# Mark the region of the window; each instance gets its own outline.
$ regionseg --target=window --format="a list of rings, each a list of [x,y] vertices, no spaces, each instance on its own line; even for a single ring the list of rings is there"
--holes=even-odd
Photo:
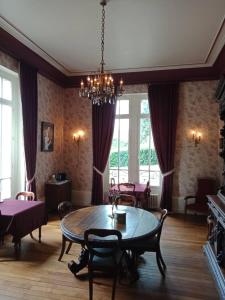
[[[19,100],[18,81],[18,75],[13,72],[8,70],[4,67],[0,67],[0,187],[1,197],[4,199],[15,195],[17,192],[22,190],[24,185],[24,176],[25,172],[24,169],[22,129],[22,123],[21,104]]]
[[[110,179],[106,182],[110,182],[111,178],[114,178],[116,183],[121,182],[133,182],[146,183],[150,180],[150,186],[159,189],[161,184],[161,176],[156,154],[152,134],[147,94],[131,94],[129,95],[125,95],[117,101],[116,116],[113,139],[110,154],[108,165],[108,171],[106,176]]]

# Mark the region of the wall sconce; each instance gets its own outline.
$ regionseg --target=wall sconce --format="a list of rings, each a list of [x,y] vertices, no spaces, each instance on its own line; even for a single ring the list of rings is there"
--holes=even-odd
[[[194,130],[192,132],[192,138],[194,142],[196,148],[197,146],[201,141],[202,137],[202,133],[200,132],[198,132]]]
[[[73,134],[73,139],[78,145],[80,141],[83,137],[84,137],[85,133],[83,130],[79,130]]]

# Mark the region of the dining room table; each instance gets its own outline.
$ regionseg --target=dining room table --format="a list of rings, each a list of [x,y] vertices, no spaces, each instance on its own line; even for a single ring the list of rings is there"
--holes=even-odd
[[[85,246],[84,237],[84,232],[88,229],[92,228],[105,229],[115,229],[121,232],[122,236],[121,244],[121,248],[125,249],[131,245],[131,246],[137,241],[154,235],[157,230],[159,225],[159,221],[155,215],[145,210],[138,208],[119,205],[116,208],[112,205],[101,205],[97,206],[93,206],[79,209],[70,213],[63,218],[60,225],[62,233],[62,244],[61,255],[63,255],[65,248],[65,244],[68,240],[79,244],[83,247]],[[117,221],[116,215],[122,213],[126,215],[125,222],[121,223]],[[110,245],[114,243],[115,240],[108,238],[105,242]],[[98,239],[93,237],[92,242],[98,244]]]
[[[41,242],[41,226],[47,224],[47,216],[45,207],[45,203],[42,201],[33,201],[13,199],[5,199],[0,202],[0,217],[3,224],[7,225],[8,229],[7,233],[12,235],[12,241],[14,244],[16,249],[20,248],[21,239],[28,234],[31,234],[34,229],[39,229],[38,241]]]

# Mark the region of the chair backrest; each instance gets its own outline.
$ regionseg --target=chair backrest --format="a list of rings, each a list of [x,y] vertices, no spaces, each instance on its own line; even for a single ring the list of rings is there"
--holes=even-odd
[[[125,189],[125,191],[123,192],[128,193],[133,193],[135,190],[135,184],[131,183],[122,183],[118,184],[118,190],[121,191],[121,188],[124,187]]]
[[[121,194],[117,197],[116,202],[115,204],[118,205],[122,205],[135,207],[136,205],[136,197],[132,195],[126,194]]]
[[[120,231],[111,229],[89,229],[84,232],[84,238],[85,244],[90,254],[90,262],[94,256],[103,257],[101,258],[111,257],[115,257],[117,252],[120,247],[120,243],[122,238],[122,235]],[[113,242],[111,243],[105,239],[103,239],[110,236],[114,237]],[[91,236],[94,237],[92,236],[100,237],[99,241],[95,239],[94,242]],[[107,248],[108,251],[104,252],[100,252],[102,248]]]
[[[17,199],[24,198],[22,199],[27,200],[31,201],[35,200],[35,194],[32,192],[24,191],[26,192],[21,192],[17,193],[16,198]]]
[[[111,188],[115,186],[116,185],[115,182],[115,178],[111,178],[110,181],[111,181],[110,184]]]
[[[71,202],[67,201],[62,201],[64,202],[59,203],[58,208],[58,213],[60,220],[66,215],[70,212],[72,211],[72,206]]]
[[[164,222],[166,217],[167,217],[168,213],[167,209],[162,209],[161,212],[160,220],[159,221],[159,226],[157,232],[157,239],[159,243],[161,235],[161,234]]]
[[[197,184],[196,201],[197,202],[206,202],[206,195],[210,195],[215,194],[216,184],[216,180],[213,178],[198,178]]]
[[[150,197],[150,192],[151,192],[149,180],[146,184],[146,186],[144,190],[144,198],[147,199]]]

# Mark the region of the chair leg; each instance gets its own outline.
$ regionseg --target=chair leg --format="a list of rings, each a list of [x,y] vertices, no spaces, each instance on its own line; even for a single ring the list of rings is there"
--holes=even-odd
[[[159,248],[158,252],[159,258],[162,264],[164,269],[166,269],[167,268],[165,263],[162,257],[161,251]]]
[[[113,285],[112,290],[112,300],[116,299],[115,298],[115,294],[117,279],[117,272],[118,274],[117,268],[114,275]]]
[[[161,264],[158,252],[156,252],[156,256],[157,264],[161,274],[162,274],[163,277],[165,277],[165,274],[163,269],[161,265]]]
[[[61,259],[64,253],[66,245],[66,237],[65,239],[64,235],[62,235],[62,244],[60,256],[59,255],[58,261],[61,261]]]
[[[72,242],[69,242],[69,244],[66,251],[66,254],[68,254],[71,248],[72,244]]]
[[[41,243],[41,225],[39,228],[39,243]]]
[[[31,231],[30,236],[33,240],[34,238],[34,237]]]

